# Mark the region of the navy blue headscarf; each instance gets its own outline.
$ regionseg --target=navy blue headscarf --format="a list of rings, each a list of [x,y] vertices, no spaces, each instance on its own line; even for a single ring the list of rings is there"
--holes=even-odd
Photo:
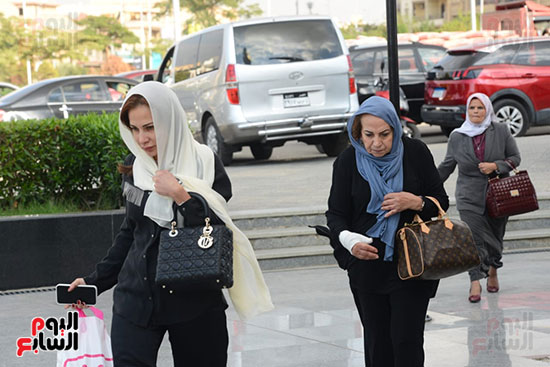
[[[391,261],[393,257],[395,236],[401,214],[396,214],[384,219],[386,212],[380,208],[386,194],[394,192],[401,192],[403,188],[403,169],[402,164],[403,158],[402,125],[392,103],[385,98],[374,96],[364,101],[357,112],[349,119],[347,127],[350,141],[355,149],[357,166],[360,175],[369,183],[371,191],[371,198],[366,211],[377,216],[377,223],[367,231],[366,236],[378,238],[386,245],[384,260]],[[364,114],[369,114],[379,117],[389,124],[393,131],[392,147],[390,152],[382,157],[376,157],[367,152],[360,139],[354,139],[352,135],[352,127],[355,117]]]

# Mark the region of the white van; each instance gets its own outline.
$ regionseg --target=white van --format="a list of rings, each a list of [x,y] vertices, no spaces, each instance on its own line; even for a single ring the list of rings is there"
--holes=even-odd
[[[157,75],[159,81],[167,83],[176,93],[187,115],[191,128],[198,139],[204,142],[228,164],[232,161],[233,152],[238,151],[244,146],[250,146],[255,159],[269,159],[274,147],[281,146],[287,141],[296,140],[316,145],[329,156],[336,156],[347,146],[346,121],[358,108],[355,80],[348,52],[341,34],[332,19],[328,17],[277,17],[236,22],[211,27],[182,39],[168,50]]]

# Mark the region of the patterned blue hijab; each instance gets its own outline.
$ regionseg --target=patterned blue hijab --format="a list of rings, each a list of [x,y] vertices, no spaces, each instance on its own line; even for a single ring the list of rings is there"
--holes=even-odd
[[[350,141],[355,149],[357,166],[359,173],[369,184],[371,191],[371,198],[366,211],[377,216],[377,223],[367,231],[366,236],[378,238],[386,245],[384,260],[390,262],[393,258],[395,236],[401,214],[396,214],[384,219],[386,212],[380,208],[385,195],[389,193],[403,191],[403,169],[402,165],[404,149],[402,139],[402,128],[401,123],[392,103],[383,97],[373,96],[364,101],[357,112],[349,119],[347,128]],[[369,114],[379,117],[389,124],[393,131],[393,138],[391,151],[383,157],[376,157],[367,152],[360,139],[355,140],[352,135],[352,127],[355,116]]]

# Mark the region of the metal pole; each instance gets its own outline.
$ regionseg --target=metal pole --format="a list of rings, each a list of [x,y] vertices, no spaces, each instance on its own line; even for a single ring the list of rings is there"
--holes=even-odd
[[[476,19],[476,7],[475,0],[471,0],[470,2],[471,10],[471,17],[472,27],[472,31],[476,31],[477,30]]]
[[[181,29],[179,17],[180,17],[180,7],[179,0],[173,0],[173,7],[174,27],[174,42],[177,42],[178,38],[181,37]]]
[[[390,100],[394,106],[398,115],[400,115],[399,100],[399,81],[398,58],[397,27],[397,13],[396,0],[386,0],[386,15],[388,59],[389,88],[390,96]]]
[[[148,29],[147,44],[147,49],[149,53],[149,60],[148,68],[151,69],[153,64],[153,56],[151,48],[152,36],[152,20],[151,5],[150,0],[146,0],[148,12],[147,15]]]
[[[27,59],[26,62],[27,75],[27,79],[28,85],[32,84],[32,68],[31,63],[29,59]],[[24,28],[27,29],[26,14],[27,13],[26,6],[26,0],[23,0],[22,5],[23,12]]]
[[[483,30],[483,23],[484,5],[484,0],[480,0],[480,31]]]

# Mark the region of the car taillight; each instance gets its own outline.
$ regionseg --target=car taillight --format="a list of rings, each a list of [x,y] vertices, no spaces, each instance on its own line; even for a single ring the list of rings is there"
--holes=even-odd
[[[466,69],[464,70],[457,70],[453,71],[452,75],[452,79],[454,80],[469,79],[474,79],[478,77],[481,73],[483,69]]]
[[[468,70],[467,68],[462,75],[462,79],[474,79],[478,77],[481,74],[482,70],[483,69],[472,69]]]
[[[239,93],[236,74],[235,67],[234,63],[227,66],[225,79],[226,85],[226,91],[228,99],[231,104],[239,104],[240,102],[239,97]]]
[[[351,60],[350,55],[347,55],[348,67],[349,87],[349,93],[351,94],[355,94],[357,90],[356,91],[356,86],[353,68]]]

